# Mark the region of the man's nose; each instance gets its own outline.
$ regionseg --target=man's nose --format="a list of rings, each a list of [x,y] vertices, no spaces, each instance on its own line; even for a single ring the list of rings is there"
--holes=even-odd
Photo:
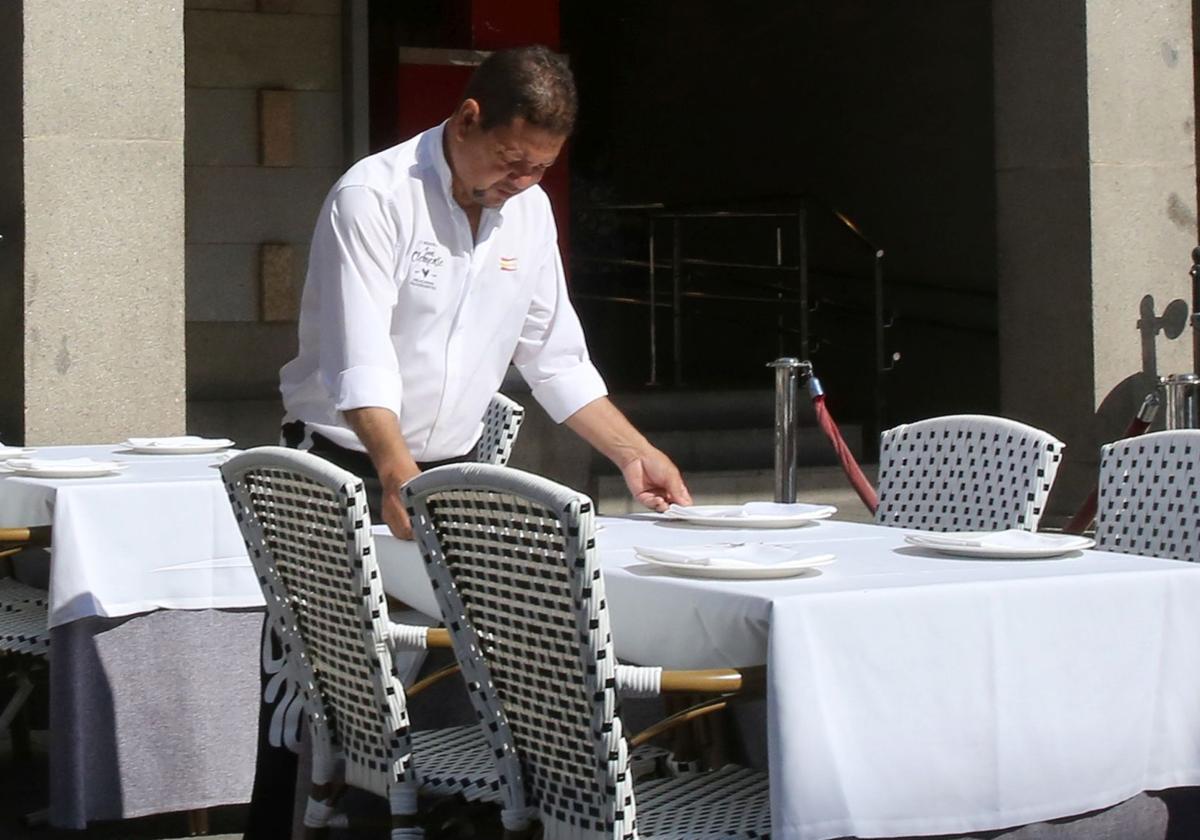
[[[519,190],[523,190],[538,183],[542,174],[536,171],[532,171],[524,174],[514,172],[510,173],[509,180],[513,187]]]

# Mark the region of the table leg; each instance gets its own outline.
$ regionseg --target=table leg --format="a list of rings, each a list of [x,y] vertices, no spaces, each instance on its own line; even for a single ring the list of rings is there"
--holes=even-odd
[[[188,836],[197,836],[209,834],[210,829],[209,824],[209,810],[204,808],[191,810],[186,812],[188,827]]]

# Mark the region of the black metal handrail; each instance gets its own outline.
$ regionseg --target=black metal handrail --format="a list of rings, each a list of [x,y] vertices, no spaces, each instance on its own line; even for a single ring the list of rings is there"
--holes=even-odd
[[[683,346],[684,326],[682,304],[684,298],[738,301],[792,307],[799,328],[785,331],[782,311],[777,326],[781,346],[785,332],[796,336],[798,357],[809,359],[814,346],[808,319],[812,310],[809,236],[810,213],[816,213],[841,225],[868,254],[871,261],[870,283],[873,356],[872,433],[881,430],[885,406],[884,379],[900,355],[888,351],[885,332],[890,325],[884,314],[884,250],[848,215],[822,200],[804,196],[771,200],[772,207],[708,208],[671,208],[661,203],[594,205],[583,210],[640,217],[646,226],[646,259],[586,256],[582,261],[647,270],[647,298],[624,295],[584,294],[579,297],[648,306],[650,310],[669,309],[672,317],[672,382],[677,386],[683,383]],[[776,252],[774,261],[754,262],[739,259],[725,260],[685,255],[686,225],[702,221],[758,219],[776,224]],[[720,269],[796,276],[796,284],[752,283],[775,290],[774,296],[734,295],[697,292],[684,288],[688,269]],[[649,317],[650,385],[659,385],[659,348],[657,318]],[[791,220],[796,246],[796,258],[786,265],[782,258],[782,231],[786,220]],[[671,227],[670,257],[665,260],[658,255],[659,235],[663,224]],[[658,273],[669,270],[671,281],[669,300],[659,301]],[[843,282],[862,281],[859,275],[821,276]]]

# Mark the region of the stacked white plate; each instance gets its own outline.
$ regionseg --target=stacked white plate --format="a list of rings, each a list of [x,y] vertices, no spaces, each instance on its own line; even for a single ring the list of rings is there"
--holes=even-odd
[[[836,557],[832,554],[805,555],[802,545],[748,543],[726,543],[659,547],[634,547],[635,554],[640,559],[679,575],[701,577],[735,579],[757,579],[791,577],[807,573],[812,568],[832,562]]]
[[[906,535],[904,541],[911,545],[953,555],[999,559],[1030,559],[1055,557],[1090,548],[1094,545],[1094,540],[1081,536],[1066,534],[1037,533],[1018,529],[1009,529],[998,531],[972,532],[925,532]]]
[[[4,461],[13,458],[17,458],[26,457],[36,451],[34,448],[11,446],[0,444],[0,461]]]
[[[739,505],[682,506],[674,504],[661,514],[663,518],[695,524],[728,528],[782,528],[799,527],[811,522],[832,516],[837,510],[835,506],[798,503],[751,502]]]
[[[213,439],[187,435],[189,436],[157,437],[131,437],[121,444],[124,451],[142,454],[203,454],[221,451],[233,447],[234,441],[225,438]]]
[[[87,458],[59,459],[39,459],[20,457],[7,459],[3,463],[4,470],[16,475],[41,478],[62,478],[95,477],[114,475],[125,469],[125,464],[119,462],[98,460]]]

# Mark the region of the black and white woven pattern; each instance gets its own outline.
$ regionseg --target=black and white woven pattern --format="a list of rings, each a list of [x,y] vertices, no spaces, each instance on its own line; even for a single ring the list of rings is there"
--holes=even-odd
[[[719,774],[693,774],[648,783],[646,803],[637,798],[618,706],[622,680],[644,678],[655,669],[618,666],[613,653],[603,582],[595,557],[592,502],[585,496],[536,476],[498,466],[465,464],[432,469],[405,485],[404,494],[430,577],[482,725],[495,752],[510,814],[536,808],[548,840],[631,840],[638,837],[767,837],[771,826],[765,773],[729,768]]]
[[[48,656],[50,646],[50,633],[48,625],[48,596],[45,590],[26,585],[10,577],[0,577],[0,651],[11,653]]]
[[[980,415],[952,415],[899,426],[883,432],[881,439],[878,491],[879,505],[875,515],[876,524],[933,531],[995,530],[1013,528],[1036,530],[1061,461],[1064,444],[1046,432],[1012,420]]]
[[[1200,430],[1187,429],[1160,432],[1118,441],[1102,447],[1096,529],[1097,549],[1190,561],[1200,561]]]
[[[520,428],[523,422],[525,410],[520,404],[498,392],[492,398],[484,415],[482,433],[470,460],[475,462],[499,465],[507,464]]]
[[[470,792],[495,798],[499,789],[485,741],[473,727],[423,733],[420,741],[423,751],[410,760],[412,745],[403,687],[393,668],[393,637],[410,629],[423,641],[424,629],[391,624],[373,549],[368,511],[360,479],[308,453],[277,447],[263,447],[236,456],[220,467],[233,508],[262,588],[269,617],[283,643],[288,690],[299,690],[312,734],[315,782],[329,781],[332,766],[342,761],[346,783],[395,799],[396,785],[418,786],[440,793]]]

